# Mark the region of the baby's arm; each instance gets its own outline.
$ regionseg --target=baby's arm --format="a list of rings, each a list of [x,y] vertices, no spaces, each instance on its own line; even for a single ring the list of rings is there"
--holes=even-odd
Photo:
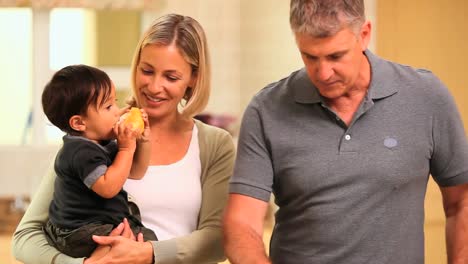
[[[111,198],[118,194],[122,188],[128,176],[129,176],[136,147],[136,136],[134,131],[133,131],[122,123],[118,123],[114,129],[117,136],[118,147],[118,151],[112,164],[108,167],[106,173],[99,177],[91,187],[94,192],[105,198]]]
[[[151,151],[150,131],[148,117],[145,111],[141,109],[142,113],[142,117],[144,122],[144,129],[142,135],[137,140],[137,145],[129,177],[127,178],[134,179],[141,179],[145,174],[148,167],[150,161]]]

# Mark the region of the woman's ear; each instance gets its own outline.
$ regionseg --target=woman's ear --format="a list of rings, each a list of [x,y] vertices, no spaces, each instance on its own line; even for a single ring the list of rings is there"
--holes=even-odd
[[[195,87],[197,80],[197,76],[195,72],[193,75],[192,73],[191,81],[190,79],[189,84],[187,88],[186,89],[185,93],[183,97],[185,100],[189,101],[192,96],[193,92],[193,87]]]
[[[198,76],[196,72],[195,71],[192,75],[188,86],[191,87],[195,87],[196,85],[197,80]]]
[[[83,116],[77,115],[73,115],[69,120],[69,124],[72,129],[76,131],[81,132],[85,130],[86,128],[85,122],[82,117]]]
[[[187,87],[184,95],[183,98],[184,99],[188,102],[192,96],[193,92],[193,88],[191,87]]]

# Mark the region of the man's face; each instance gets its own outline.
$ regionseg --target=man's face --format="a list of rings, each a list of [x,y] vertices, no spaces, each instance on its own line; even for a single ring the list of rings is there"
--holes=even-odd
[[[312,82],[317,88],[322,96],[331,100],[338,99],[344,96],[348,96],[350,91],[361,88],[359,85],[359,80],[363,74],[370,74],[363,65],[367,60],[363,52],[367,47],[369,37],[370,25],[366,21],[358,35],[350,29],[346,28],[340,31],[334,36],[322,38],[315,38],[305,34],[295,33],[296,41],[306,68],[308,76]]]

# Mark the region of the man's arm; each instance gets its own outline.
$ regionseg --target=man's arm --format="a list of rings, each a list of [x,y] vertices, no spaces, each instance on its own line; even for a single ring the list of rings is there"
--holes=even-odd
[[[447,248],[448,264],[459,264],[468,263],[468,184],[461,185],[450,187],[441,187],[441,190],[443,198],[443,202],[446,218],[446,244]]]
[[[232,264],[262,264],[271,263],[266,254],[262,236],[265,216],[268,208],[268,203],[264,201],[238,194],[230,194],[223,221],[224,245],[226,255]]]

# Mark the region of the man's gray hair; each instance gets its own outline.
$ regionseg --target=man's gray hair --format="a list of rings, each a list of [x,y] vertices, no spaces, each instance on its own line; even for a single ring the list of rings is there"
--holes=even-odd
[[[354,33],[358,34],[361,27],[365,21],[365,13],[363,0],[291,0],[290,5],[290,26],[294,33],[306,34],[311,36],[320,38],[332,36],[334,35],[344,28],[349,27]]]

